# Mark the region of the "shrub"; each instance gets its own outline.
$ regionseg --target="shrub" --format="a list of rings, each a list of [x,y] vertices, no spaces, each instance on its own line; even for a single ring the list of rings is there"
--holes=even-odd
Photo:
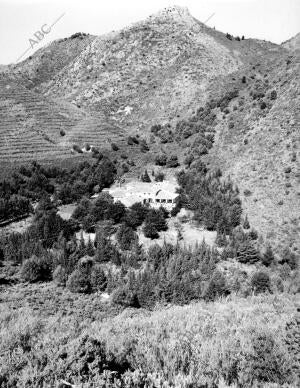
[[[131,291],[128,287],[122,286],[124,287],[120,287],[115,290],[112,296],[112,303],[125,307],[139,307],[139,304],[138,299],[136,294]]]
[[[107,283],[107,278],[105,274],[100,265],[96,265],[92,268],[91,275],[91,285],[93,290],[96,291],[103,291],[106,289]]]
[[[251,286],[254,292],[257,293],[261,293],[270,292],[271,288],[271,284],[269,275],[266,273],[262,271],[261,271],[254,273],[254,274],[251,279]]]
[[[118,151],[119,149],[119,148],[115,143],[111,143],[111,147],[113,151]]]
[[[267,106],[268,105],[264,102],[266,101],[262,101],[260,105],[260,107],[263,111]]]
[[[55,269],[53,273],[53,280],[56,284],[60,286],[64,286],[66,285],[67,277],[67,273],[64,267],[60,265],[58,265]]]
[[[270,94],[270,99],[272,100],[276,100],[277,98],[277,94],[276,90],[272,90]]]
[[[139,144],[139,140],[135,137],[133,136],[129,136],[127,139],[127,144],[130,145]]]
[[[291,376],[290,361],[287,353],[283,352],[279,343],[276,343],[273,335],[267,332],[255,332],[251,341],[251,350],[245,355],[244,366],[244,371],[242,375],[246,380],[240,382],[244,386],[263,386],[261,385],[256,383],[271,383],[282,386],[290,380]]]
[[[143,228],[143,232],[145,237],[152,239],[155,239],[159,237],[159,236],[158,232],[156,228],[153,224],[146,222]]]
[[[68,278],[67,283],[67,287],[71,292],[78,293],[90,293],[92,289],[90,279],[90,275],[87,271],[83,271],[78,268],[77,267],[71,274]]]
[[[160,124],[156,124],[151,127],[151,132],[155,134],[156,136],[158,133],[162,128],[162,126]]]
[[[60,130],[60,134],[62,137],[66,135],[64,134],[66,134],[64,130]]]
[[[158,172],[155,176],[155,180],[156,182],[160,182],[164,181],[165,176],[164,173],[160,172]]]
[[[246,76],[243,76],[242,79],[242,83],[246,83]]]
[[[225,277],[222,274],[222,273],[216,270],[213,274],[206,288],[203,293],[203,298],[207,301],[212,301],[221,296],[225,296],[229,294],[229,290],[227,286]]]
[[[83,153],[82,149],[77,145],[75,143],[73,146],[73,150],[78,153]]]
[[[268,246],[266,249],[266,250],[262,256],[262,264],[263,264],[268,267],[269,266],[274,263],[275,259],[271,246]]]
[[[164,154],[159,154],[161,155],[157,155],[155,159],[155,164],[159,166],[165,166],[167,162],[167,156]]]
[[[51,279],[51,266],[49,262],[50,261],[43,257],[42,258],[35,256],[33,256],[27,260],[22,264],[21,273],[21,277],[26,281],[32,283],[39,281],[46,281]]]
[[[141,152],[145,152],[149,151],[149,147],[145,140],[141,140],[140,144],[140,148]]]
[[[176,155],[172,155],[168,160],[166,166],[167,164],[167,167],[171,168],[175,168],[179,166],[178,157]]]

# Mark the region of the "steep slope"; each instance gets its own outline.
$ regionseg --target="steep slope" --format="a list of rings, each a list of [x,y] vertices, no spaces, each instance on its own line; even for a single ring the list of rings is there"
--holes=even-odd
[[[235,74],[234,79],[228,78],[218,85],[212,85],[212,96],[227,90],[237,89],[239,94],[229,102],[227,114],[219,114],[216,129],[215,143],[208,159],[213,167],[219,167],[236,182],[240,189],[244,209],[249,218],[251,224],[265,237],[280,248],[288,246],[300,249],[300,200],[299,135],[300,117],[299,113],[300,97],[300,65],[298,56],[291,57],[287,55],[270,61],[261,61],[251,68],[246,68]],[[245,84],[241,82],[242,77],[246,74]]]
[[[50,80],[82,52],[96,37],[87,34],[77,33],[70,37],[52,42],[44,47],[38,50],[34,55],[15,65],[11,65],[11,74],[26,87],[32,90],[42,83]]]

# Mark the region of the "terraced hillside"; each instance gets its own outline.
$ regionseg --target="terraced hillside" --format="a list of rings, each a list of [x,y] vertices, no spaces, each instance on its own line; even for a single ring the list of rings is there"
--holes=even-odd
[[[286,51],[281,47],[267,42],[251,40],[236,40],[232,37],[209,28],[192,17],[186,8],[170,7],[144,20],[118,32],[99,37],[78,33],[69,38],[59,40],[48,45],[21,63],[11,67],[9,72],[1,73],[5,80],[8,76],[14,86],[4,85],[1,91],[1,113],[3,117],[1,126],[3,154],[2,160],[11,158],[25,160],[33,158],[63,157],[76,144],[82,147],[87,143],[103,148],[108,147],[111,141],[124,143],[124,133],[139,132],[146,133],[155,122],[173,122],[192,113],[199,103],[207,98],[207,87],[216,76],[222,77],[237,70],[259,55],[272,55]],[[65,133],[65,137],[60,137],[61,130]],[[18,113],[14,114],[16,108]]]

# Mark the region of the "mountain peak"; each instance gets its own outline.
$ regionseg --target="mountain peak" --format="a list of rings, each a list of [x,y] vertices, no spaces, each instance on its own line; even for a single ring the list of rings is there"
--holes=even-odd
[[[171,18],[175,19],[190,18],[192,17],[187,7],[183,7],[175,5],[173,6],[169,6],[164,8],[157,13],[154,14],[149,17],[152,18],[157,18],[155,17],[164,18]]]

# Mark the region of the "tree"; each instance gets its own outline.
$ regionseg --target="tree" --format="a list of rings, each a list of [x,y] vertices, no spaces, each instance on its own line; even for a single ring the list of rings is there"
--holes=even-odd
[[[249,228],[250,230],[250,223],[249,223],[247,215],[246,216],[243,223],[243,228],[248,230]]]
[[[251,241],[246,240],[246,241],[240,244],[237,248],[237,255],[236,259],[240,262],[244,264],[253,264],[257,262],[261,259],[260,255],[258,251],[254,246]]]
[[[109,238],[106,237],[102,234],[97,234],[96,241],[97,244],[95,257],[97,261],[101,263],[104,262],[109,262],[109,261],[117,265],[121,265],[121,256],[119,252],[115,246],[112,243]]]
[[[273,251],[270,245],[268,245],[263,255],[261,260],[263,265],[265,265],[267,267],[274,263],[275,258],[273,252]]]
[[[261,271],[254,273],[254,274],[251,279],[251,286],[254,292],[257,293],[261,293],[270,292],[271,290],[271,283],[269,275],[266,272]]]
[[[107,283],[107,278],[105,274],[100,265],[96,265],[92,268],[91,275],[91,285],[93,290],[96,291],[103,291],[106,289]]]
[[[112,302],[115,304],[120,305],[124,307],[139,307],[139,302],[136,294],[130,290],[129,289],[128,287],[124,286],[115,290],[112,296]]]
[[[85,197],[81,199],[78,205],[73,212],[72,217],[72,218],[82,222],[84,218],[88,215],[91,210],[92,206],[92,204],[90,200],[87,198]]]
[[[154,239],[158,238],[159,236],[158,232],[156,228],[153,224],[146,222],[143,228],[143,232],[145,236],[145,237],[149,238]]]
[[[210,279],[206,288],[203,293],[203,298],[207,301],[212,301],[221,296],[225,296],[229,294],[229,290],[226,283],[226,280],[222,273],[216,270],[215,270],[213,274],[211,279]]]
[[[150,177],[146,169],[143,175],[142,173],[141,180],[143,182],[145,182],[150,183],[151,181]]]
[[[153,225],[158,232],[162,231],[166,231],[168,228],[165,218],[165,214],[166,215],[162,210],[150,209],[147,215],[145,220],[146,224],[148,224]]]
[[[116,238],[120,248],[123,250],[128,250],[131,248],[133,241],[137,240],[137,236],[133,229],[125,224],[122,224],[119,228],[116,235]]]

